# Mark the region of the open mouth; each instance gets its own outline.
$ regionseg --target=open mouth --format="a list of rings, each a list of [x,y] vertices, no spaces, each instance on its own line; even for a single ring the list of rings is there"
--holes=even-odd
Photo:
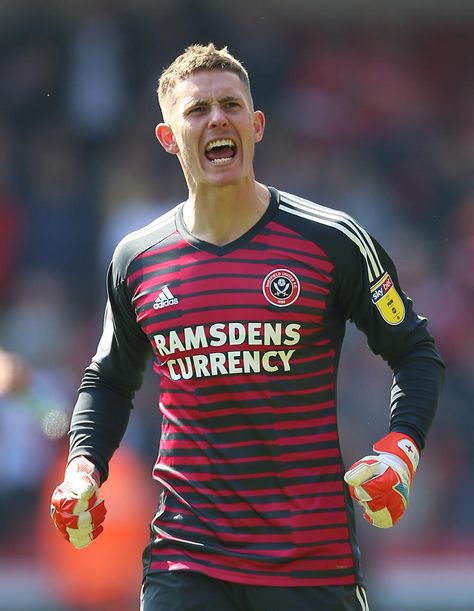
[[[231,161],[236,156],[236,145],[234,141],[228,137],[224,139],[218,139],[210,141],[206,146],[205,153],[206,158],[212,163],[217,165]]]

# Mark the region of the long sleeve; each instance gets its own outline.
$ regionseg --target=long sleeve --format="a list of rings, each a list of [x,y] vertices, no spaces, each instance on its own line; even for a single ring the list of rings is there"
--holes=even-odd
[[[434,417],[437,404],[444,380],[444,364],[431,343],[420,346],[413,350],[394,367],[394,374],[391,392],[390,430],[408,434],[416,441],[420,449],[424,448],[425,439]]]
[[[108,301],[104,318],[103,332],[95,355],[86,369],[80,385],[78,397],[71,419],[69,460],[80,455],[86,456],[99,468],[102,482],[108,477],[108,464],[113,454],[118,447],[127,428],[134,395],[142,383],[144,370],[151,351],[149,341],[137,325],[130,301],[126,293],[126,284],[117,277],[112,264],[108,274]]]
[[[353,321],[366,336],[371,350],[382,357],[393,371],[393,381],[391,390],[389,430],[410,434],[422,450],[436,411],[444,377],[444,363],[436,348],[434,339],[429,332],[427,319],[415,312],[412,301],[402,290],[394,263],[376,240],[366,234],[367,252],[371,251],[375,278],[369,279],[367,262],[358,250],[352,247],[353,255],[347,258],[340,275],[341,280],[339,296],[345,317]]]

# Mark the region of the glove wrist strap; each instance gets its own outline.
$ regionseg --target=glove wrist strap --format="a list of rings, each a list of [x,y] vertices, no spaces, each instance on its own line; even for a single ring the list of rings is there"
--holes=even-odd
[[[408,469],[410,474],[410,480],[412,481],[419,462],[419,451],[417,445],[411,437],[405,434],[396,432],[392,432],[387,435],[375,443],[373,447],[374,451],[380,454],[386,453],[391,454],[401,459]]]

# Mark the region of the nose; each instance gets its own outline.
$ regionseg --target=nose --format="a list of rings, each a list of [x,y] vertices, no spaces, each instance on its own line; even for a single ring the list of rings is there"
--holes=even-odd
[[[227,125],[227,117],[224,111],[220,106],[216,104],[217,105],[212,105],[209,118],[209,127],[219,127]]]

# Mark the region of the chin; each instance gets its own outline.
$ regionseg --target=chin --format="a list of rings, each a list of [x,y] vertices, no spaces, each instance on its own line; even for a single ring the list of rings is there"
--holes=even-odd
[[[221,187],[232,186],[237,185],[242,182],[244,176],[240,173],[232,172],[227,172],[229,173],[224,173],[220,176],[216,176],[210,177],[208,183],[210,186]]]

